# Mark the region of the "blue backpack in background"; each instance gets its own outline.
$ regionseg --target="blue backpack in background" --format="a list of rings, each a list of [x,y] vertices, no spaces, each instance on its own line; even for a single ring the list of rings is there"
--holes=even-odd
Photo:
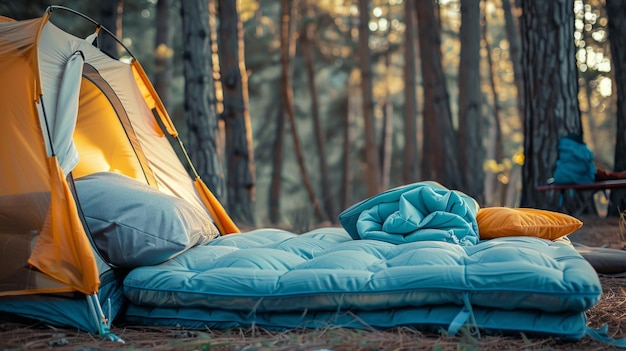
[[[553,176],[553,184],[583,184],[595,182],[596,168],[594,162],[594,154],[582,140],[582,136],[575,134],[570,134],[558,140],[558,157]]]

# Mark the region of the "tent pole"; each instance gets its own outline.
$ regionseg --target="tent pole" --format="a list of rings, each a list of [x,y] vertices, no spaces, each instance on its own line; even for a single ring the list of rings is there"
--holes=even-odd
[[[58,5],[49,5],[46,10],[47,13],[52,13],[53,10],[57,9],[64,10],[77,15],[95,24],[98,28],[103,30],[112,37],[115,39],[118,44],[122,46],[127,53],[131,56],[134,61],[136,58],[132,53],[122,42],[117,36],[105,27],[95,20],[88,16],[80,12],[70,8],[64,6]]]
[[[90,311],[95,322],[98,327],[100,335],[109,339],[116,342],[125,343],[123,339],[120,338],[116,335],[110,332],[111,321],[109,321],[102,310],[97,293],[94,293],[86,296]]]
[[[50,128],[46,111],[43,98],[43,94],[40,94],[39,98],[41,106],[41,109],[43,113],[43,117],[45,124],[47,136],[47,140],[49,141],[51,156],[56,156],[55,153],[52,136],[50,130]]]
[[[190,168],[193,173],[195,178],[200,178],[200,177],[191,160],[181,140],[177,135],[175,138],[178,142],[182,152]]]

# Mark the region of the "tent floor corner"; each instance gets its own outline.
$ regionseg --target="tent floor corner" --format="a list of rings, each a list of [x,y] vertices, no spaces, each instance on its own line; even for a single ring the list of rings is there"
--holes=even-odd
[[[22,321],[30,319],[39,323],[42,322],[52,326],[61,327],[70,327],[91,333],[101,333],[101,326],[91,311],[88,301],[88,296],[81,293],[66,293],[64,294],[40,294],[0,297],[0,319],[7,321]],[[123,308],[126,302],[122,284],[124,276],[120,271],[109,269],[100,275],[101,285],[98,293],[99,301],[104,313],[108,320],[114,320]]]

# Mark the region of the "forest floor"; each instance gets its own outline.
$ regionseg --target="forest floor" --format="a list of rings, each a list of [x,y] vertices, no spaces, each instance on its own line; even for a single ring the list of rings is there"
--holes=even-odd
[[[255,328],[222,331],[216,330],[188,330],[176,328],[135,326],[119,324],[113,326],[112,331],[126,342],[122,343],[105,340],[96,335],[73,330],[55,328],[41,323],[22,324],[18,323],[0,323],[0,350],[36,350],[51,349],[59,351],[72,350],[88,351],[121,349],[128,350],[233,350],[241,351],[280,350],[319,350],[348,351],[365,350],[606,350],[617,349],[586,336],[579,341],[564,341],[551,338],[528,338],[523,335],[517,337],[489,336],[476,337],[469,335],[450,337],[420,332],[406,328],[398,328],[387,331],[369,331],[335,328],[278,332]],[[609,336],[617,339],[626,338],[626,277],[599,276],[604,291],[598,305],[587,311],[588,325],[595,329],[607,324]],[[624,227],[619,218],[604,218],[596,216],[581,218],[585,226],[569,236],[573,242],[591,246],[625,249],[626,245]]]

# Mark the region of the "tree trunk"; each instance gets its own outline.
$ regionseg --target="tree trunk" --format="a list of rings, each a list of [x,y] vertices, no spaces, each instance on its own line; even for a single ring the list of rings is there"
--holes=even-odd
[[[509,182],[502,182],[497,175],[502,173],[501,167],[504,157],[501,122],[501,110],[498,93],[495,81],[496,71],[494,68],[494,62],[492,56],[492,47],[490,38],[488,34],[488,24],[485,17],[485,21],[482,26],[486,52],[487,62],[489,69],[489,80],[493,103],[493,124],[489,127],[488,139],[492,141],[488,147],[486,154],[486,159],[494,161],[497,165],[497,169],[488,170],[485,176],[485,203],[494,206],[503,206],[506,202],[506,191],[507,185],[514,186]]]
[[[418,178],[417,171],[418,167],[417,140],[417,127],[416,88],[417,84],[416,80],[415,29],[415,14],[413,1],[405,1],[404,6],[406,27],[405,32],[404,55],[404,141],[403,160],[402,165],[403,183],[408,184],[415,182]]]
[[[283,96],[283,101],[286,114],[291,125],[291,129],[296,157],[298,162],[303,183],[310,199],[317,221],[322,222],[325,218],[321,210],[320,205],[308,176],[298,135],[294,108],[293,93],[291,83],[291,60],[290,50],[295,50],[295,41],[292,28],[292,21],[295,21],[295,11],[297,4],[292,1],[286,0],[281,0],[281,6],[282,12],[281,19],[281,64],[282,68],[281,85]]]
[[[123,0],[102,0],[100,3],[100,23],[108,30],[122,40],[122,22],[124,2]],[[119,56],[118,44],[116,40],[106,33],[102,33],[99,37],[99,46],[102,51],[112,57],[117,59]]]
[[[380,189],[388,189],[391,181],[391,168],[393,156],[393,136],[394,132],[393,128],[394,124],[394,118],[393,105],[389,97],[389,79],[386,79],[385,85],[387,89],[387,95],[382,102],[382,123],[379,154],[378,158],[380,161]],[[390,68],[390,54],[385,54],[385,61],[386,71]]]
[[[319,110],[319,103],[314,65],[314,52],[313,48],[316,43],[315,38],[315,25],[312,19],[314,14],[312,13],[304,29],[302,37],[301,45],[305,61],[309,92],[311,97],[311,107],[316,145],[318,158],[321,183],[321,187],[323,194],[322,198],[324,205],[324,212],[332,224],[336,222],[335,218],[337,214],[335,211],[334,199],[331,195],[331,184],[329,178],[329,173],[327,159],[327,154],[325,146],[326,142]]]
[[[276,109],[276,120],[274,138],[272,146],[272,174],[270,184],[270,193],[268,198],[269,216],[270,223],[273,225],[277,225],[280,220],[280,204],[282,175],[284,151],[285,127],[286,122],[285,117],[285,112],[281,109]],[[276,93],[277,106],[282,106],[282,95],[275,92],[272,96]]]
[[[165,106],[169,108],[170,84],[172,82],[173,62],[173,31],[170,22],[171,5],[169,0],[158,0],[156,7],[156,31],[154,81],[154,87]]]
[[[415,1],[417,13],[418,31],[424,90],[423,139],[421,170],[422,178],[429,180],[437,181],[448,188],[459,188],[462,184],[459,174],[458,162],[457,141],[453,127],[448,92],[442,66],[442,61],[440,32],[432,28],[438,28],[435,17],[433,1]]]
[[[394,112],[393,103],[391,102],[390,85],[391,58],[392,54],[391,49],[384,53],[384,78],[385,96],[382,101],[382,123],[380,143],[380,152],[379,154],[381,179],[380,180],[380,189],[388,189],[391,181],[391,168],[393,157],[393,146],[394,122]],[[392,24],[392,5],[388,1],[387,6],[387,21]],[[392,26],[388,25],[386,32],[386,41],[390,47],[392,32]]]
[[[254,227],[255,222],[254,218],[255,188],[256,184],[251,122],[249,112],[248,89],[248,77],[245,66],[243,32],[243,26],[239,16],[238,2],[229,0],[218,0],[219,28],[219,42],[220,70],[222,74],[223,101],[224,109],[222,116],[225,123],[226,146],[225,151],[227,171],[228,212],[235,221],[249,226]]]
[[[344,209],[353,204],[354,165],[352,161],[354,127],[357,111],[356,104],[353,93],[358,90],[356,77],[358,73],[357,68],[352,68],[349,72],[346,81],[346,87],[344,122],[342,152],[343,159],[342,168],[341,193],[341,204]],[[350,26],[348,31],[346,40],[350,45],[351,50],[358,46],[358,36],[353,34],[358,32],[358,18],[351,12],[348,19]],[[353,55],[357,53],[350,51]]]
[[[518,115],[518,119],[523,125],[525,100],[524,95],[524,80],[521,55],[521,41],[519,31],[519,20],[514,17],[512,9],[516,0],[502,0],[502,4],[505,20],[505,25],[507,36],[509,43],[509,52],[513,68],[514,79],[516,88],[516,95]],[[516,164],[512,162],[512,167],[507,177],[508,183],[501,185],[501,204],[504,206],[517,203],[514,198],[517,191],[520,170]],[[502,136],[500,131],[500,141]],[[502,145],[498,148],[503,149]],[[504,153],[501,157],[504,158]]]
[[[622,1],[610,0],[606,0],[606,7],[608,15],[609,40],[611,47],[611,55],[613,63],[617,94],[617,124],[616,143],[614,157],[614,171],[626,171],[626,37],[624,34],[626,30],[626,3]],[[613,190],[610,195],[611,197],[611,204],[608,214],[612,216],[616,216],[626,210],[626,191],[622,190]]]
[[[485,158],[484,147],[482,143],[482,126],[484,122],[482,114],[482,103],[480,65],[480,42],[481,38],[480,23],[480,0],[461,0],[461,15],[460,40],[459,89],[459,162],[460,170],[465,179],[462,190],[468,195],[474,198],[480,204],[484,204],[484,175],[483,166]]]
[[[263,35],[263,29],[262,20],[263,16],[262,7],[262,0],[257,0],[258,4],[258,6],[256,10],[255,11],[255,22],[256,20],[255,33],[256,37],[259,38]]]
[[[353,137],[352,128],[355,119],[354,104],[353,99],[351,99],[353,88],[354,75],[349,73],[346,83],[345,111],[344,118],[343,156],[343,165],[341,195],[341,204],[344,209],[352,205],[353,177],[353,166],[351,154],[352,154]]]
[[[524,112],[524,88],[523,75],[521,63],[521,48],[520,37],[518,27],[518,21],[513,17],[511,2],[516,0],[502,0],[502,7],[505,19],[505,26],[507,37],[509,44],[509,51],[513,68],[514,79],[517,92],[516,97],[519,116],[519,120],[522,121]]]
[[[369,8],[367,0],[358,0],[359,16],[359,24],[358,28],[359,38],[359,64],[361,72],[361,87],[363,104],[363,108],[365,148],[365,168],[364,172],[367,184],[368,194],[372,196],[380,192],[380,163],[378,158],[375,125],[372,111],[374,106],[372,88],[372,76],[370,59],[369,38]]]
[[[274,225],[278,224],[280,220],[280,203],[282,178],[282,174],[284,163],[284,152],[286,121],[285,116],[286,112],[281,108],[277,113],[275,138],[273,144],[272,174],[270,187],[269,206],[269,211],[270,223]],[[294,23],[291,20],[293,10],[287,2],[281,2],[280,35],[281,64],[285,61],[293,60],[295,53]],[[283,67],[280,84],[283,85],[283,80],[292,73]],[[281,103],[277,106],[286,106],[283,90],[281,89],[278,99]],[[282,57],[287,54],[287,58]]]
[[[184,50],[183,55],[183,68],[185,80],[185,89],[184,114],[188,129],[190,157],[199,175],[218,199],[223,201],[225,196],[223,170],[218,151],[218,126],[215,105],[215,96],[209,38],[209,21],[208,2],[205,0],[181,1]]]
[[[522,48],[522,65],[524,72],[524,107],[524,147],[525,159],[522,171],[522,183],[521,206],[526,207],[544,208],[556,210],[558,197],[548,192],[537,192],[535,187],[545,183],[551,177],[558,155],[558,139],[570,133],[582,134],[581,119],[577,97],[578,84],[577,79],[577,69],[575,60],[573,0],[528,0],[523,2],[523,14],[521,18]]]
[[[215,109],[218,119],[218,128],[220,139],[219,146],[224,147],[225,141],[224,134],[224,125],[222,115],[224,107],[223,104],[223,98],[222,75],[220,71],[220,63],[218,45],[218,19],[217,0],[207,0],[208,4],[209,30],[209,44],[211,55],[211,69],[215,94]],[[220,157],[223,163],[224,150],[219,150]]]

